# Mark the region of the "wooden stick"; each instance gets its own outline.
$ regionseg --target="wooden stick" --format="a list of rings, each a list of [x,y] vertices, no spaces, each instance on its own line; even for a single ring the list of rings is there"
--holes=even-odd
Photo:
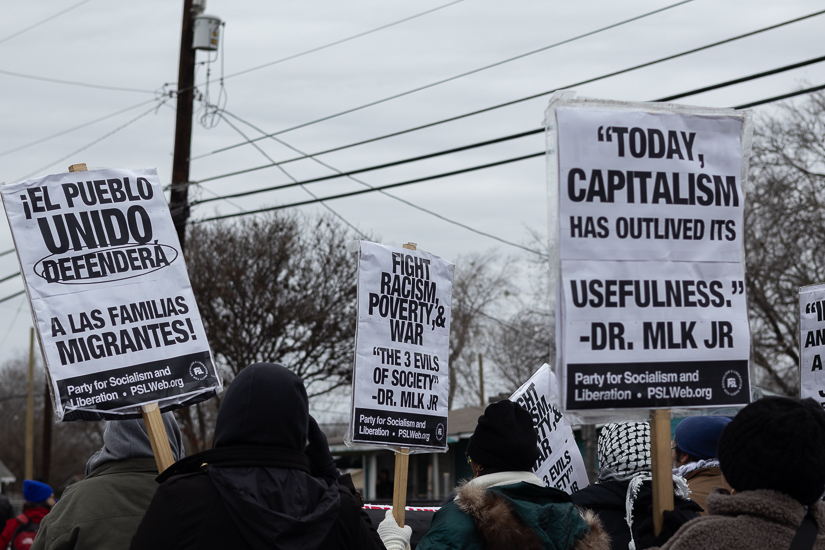
[[[395,457],[395,468],[393,498],[393,515],[397,524],[404,528],[409,459],[409,448],[402,447],[397,449]],[[406,243],[402,247],[409,250],[416,250],[418,246],[414,243]]]
[[[408,474],[409,456],[409,448],[399,448],[396,453],[395,458],[395,469],[393,499],[393,515],[397,523],[400,527],[404,526]]]
[[[663,523],[663,511],[674,509],[674,500],[671,453],[671,414],[669,409],[652,410],[650,423],[651,441],[652,476],[654,534],[658,536],[661,531]]]
[[[157,403],[152,403],[141,406],[142,415],[153,452],[160,474],[175,462],[170,443],[168,438],[160,411]],[[87,171],[87,166],[84,162],[69,166],[69,172],[80,172]]]
[[[156,403],[152,403],[142,406],[142,414],[149,438],[150,442],[160,474],[175,462],[158,404]]]

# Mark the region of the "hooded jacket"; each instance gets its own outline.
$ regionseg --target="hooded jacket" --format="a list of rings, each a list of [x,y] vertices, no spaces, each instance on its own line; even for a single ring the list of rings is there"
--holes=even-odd
[[[104,446],[87,461],[86,479],[67,488],[60,500],[42,522],[32,550],[102,549],[109,550],[126,550],[158,486],[156,481],[157,467],[143,420],[108,421],[103,436]],[[180,431],[172,413],[163,413],[163,420],[175,460],[183,458],[183,445]]]
[[[430,529],[418,545],[418,550],[474,550],[516,548],[526,550],[541,549],[566,550],[609,550],[610,539],[602,529],[598,518],[591,514],[583,518],[571,502],[569,495],[556,489],[544,487],[542,482],[531,472],[500,472],[478,477],[458,487],[455,500],[442,507],[435,515]]]
[[[256,364],[244,369],[231,384],[224,397],[215,427],[215,448],[192,456],[172,466],[157,479],[162,482],[133,539],[131,548],[135,550],[190,549],[250,549],[383,548],[380,539],[361,508],[360,500],[347,476],[339,480],[335,475],[313,475],[313,464],[305,453],[309,421],[307,395],[300,378],[280,365]]]
[[[747,491],[731,495],[717,489],[708,496],[706,503],[708,515],[691,521],[682,526],[660,550],[729,550],[788,549],[806,513],[805,507],[798,501],[783,493],[766,489]],[[818,532],[813,546],[814,550],[825,550],[825,503],[817,500],[808,510],[818,527]]]
[[[600,519],[612,542],[611,549],[616,550],[627,550],[631,541],[630,528],[626,520],[626,502],[628,487],[631,481],[606,481],[591,485],[572,494],[572,502],[580,508],[594,512]],[[649,509],[652,505],[652,490],[650,481],[643,481],[633,507],[633,524],[634,534],[638,531],[638,527],[650,514]],[[675,497],[674,502],[675,507],[689,517],[697,517],[701,507],[693,501]]]

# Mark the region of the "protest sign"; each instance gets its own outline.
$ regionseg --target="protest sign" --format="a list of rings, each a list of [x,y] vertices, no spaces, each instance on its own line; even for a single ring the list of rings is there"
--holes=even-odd
[[[398,248],[362,241],[360,245],[358,272],[358,315],[350,429],[349,438],[353,442],[400,447],[412,447],[443,450],[447,447],[447,426],[449,383],[449,367],[448,363],[451,295],[454,265],[434,255],[415,250]]]
[[[750,394],[749,360],[750,340],[744,282],[743,191],[750,145],[751,127],[749,113],[658,104],[638,104],[570,98],[563,94],[553,98],[547,113],[550,205],[555,218],[550,231],[558,236],[557,365],[565,411],[716,406],[748,403]]]
[[[825,346],[825,285],[814,285],[799,288],[800,366],[800,397],[805,398],[811,397],[825,407],[825,370],[823,370],[823,346]]]
[[[537,445],[541,454],[532,471],[549,487],[554,487],[571,494],[589,485],[586,469],[572,429],[560,408],[555,374],[551,370],[548,364],[544,364],[529,380],[513,393],[509,400],[516,402],[531,414],[537,435]]]
[[[155,169],[143,170],[102,170],[53,175],[2,186],[1,192],[52,387],[56,416],[61,420],[119,419],[141,415],[141,405],[157,402],[164,411],[205,400],[221,388],[185,266],[182,252]]]

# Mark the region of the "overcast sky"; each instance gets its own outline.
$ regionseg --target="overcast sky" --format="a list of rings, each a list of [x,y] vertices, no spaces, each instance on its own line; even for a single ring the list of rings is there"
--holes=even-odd
[[[214,80],[225,73],[226,111],[267,132],[279,131],[506,60],[676,3],[651,0],[613,1],[460,0],[444,8],[338,45],[237,76],[232,75],[449,4],[436,0],[267,2],[247,0],[209,0],[206,13],[226,21],[222,56],[198,69],[199,90],[204,93],[207,69]],[[182,2],[92,0],[15,37],[18,32],[79,3],[74,0],[43,0],[6,6],[0,24],[0,82],[1,86],[0,181],[13,182],[38,175],[65,172],[70,164],[84,162],[91,168],[157,168],[164,185],[170,179],[174,129],[174,101],[169,101],[110,136],[103,137],[159,104],[153,100],[176,82]],[[557,88],[825,9],[817,1],[729,0],[693,0],[660,13],[393,100],[277,136],[300,151],[315,152],[427,123]],[[576,88],[583,96],[637,101],[650,100],[821,56],[824,15],[706,51]],[[540,158],[394,189],[392,193],[453,220],[516,243],[529,244],[529,229],[545,231],[547,219],[544,161]],[[339,171],[356,169],[539,128],[549,95],[473,117],[320,157]],[[388,243],[416,242],[422,248],[452,260],[466,253],[496,248],[501,255],[523,260],[529,253],[463,229],[378,193],[328,202],[348,222]],[[371,185],[388,184],[542,151],[543,135],[538,135],[358,176]],[[685,103],[726,108],[788,92],[805,84],[825,84],[825,64],[820,64],[681,100]],[[0,304],[0,361],[25,353],[31,318],[24,295]],[[260,152],[249,145],[192,160],[191,179],[195,181],[269,162]],[[308,199],[307,191],[297,188],[197,206],[192,219]],[[205,183],[192,194],[202,198],[288,182],[289,178],[275,167]],[[196,121],[191,144],[195,157],[244,141],[224,120],[208,130]],[[309,159],[283,167],[300,180],[332,173]],[[362,188],[357,182],[339,179],[310,186],[320,196]],[[258,143],[275,161],[290,158],[296,153],[269,139]],[[137,91],[100,89],[12,76],[7,72]],[[0,256],[0,279],[19,270],[15,255]],[[19,292],[24,285],[19,277],[0,284],[0,298]],[[129,108],[126,112],[35,145],[26,145]],[[6,221],[0,222],[0,253],[13,247]],[[221,89],[217,80],[208,86],[209,97],[215,102]],[[236,119],[229,119],[250,137],[261,135]],[[314,204],[300,209],[311,215],[324,209]],[[211,58],[200,51],[198,61]]]

